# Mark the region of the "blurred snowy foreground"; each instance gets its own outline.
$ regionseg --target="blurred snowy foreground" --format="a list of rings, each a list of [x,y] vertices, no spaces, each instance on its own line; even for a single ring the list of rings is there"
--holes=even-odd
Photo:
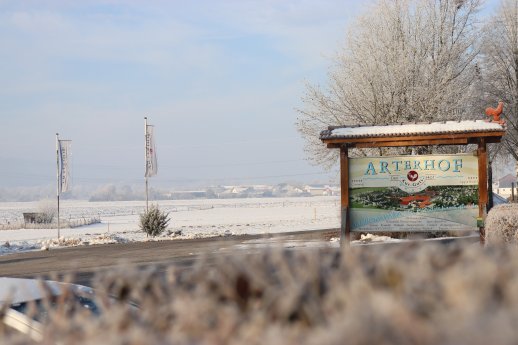
[[[0,231],[0,255],[31,250],[43,250],[53,247],[131,242],[140,241],[155,241],[241,235],[268,234],[324,229],[337,229],[340,225],[339,206],[339,197],[307,197],[309,198],[225,199],[162,201],[156,202],[162,210],[170,213],[170,223],[168,228],[162,235],[150,239],[138,228],[139,216],[145,209],[145,203],[141,201],[129,202],[107,202],[63,201],[61,205],[61,218],[73,220],[92,217],[100,217],[101,223],[72,229],[68,228],[61,229],[61,238],[58,242],[56,229],[21,229]],[[22,212],[38,212],[38,202],[34,203],[0,203],[0,224],[22,224]]]

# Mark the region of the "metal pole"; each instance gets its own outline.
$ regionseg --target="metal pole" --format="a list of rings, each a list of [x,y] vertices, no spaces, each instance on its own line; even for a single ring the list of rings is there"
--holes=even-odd
[[[60,134],[56,133],[56,153],[57,173],[57,191],[56,189],[57,195],[57,224],[58,240],[59,242],[60,234],[60,167],[59,146],[59,135]]]
[[[146,192],[146,212],[148,212],[148,201],[149,197],[148,192],[148,179],[147,176],[145,180]]]
[[[148,202],[149,198],[148,191],[148,175],[147,177],[148,169],[148,142],[147,127],[148,129],[147,121],[147,117],[145,117],[145,162],[146,166],[145,173],[145,183],[146,203],[146,214],[148,211]]]

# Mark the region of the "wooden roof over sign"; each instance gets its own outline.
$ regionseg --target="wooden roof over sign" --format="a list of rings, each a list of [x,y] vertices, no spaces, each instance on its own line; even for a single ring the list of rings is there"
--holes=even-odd
[[[421,123],[407,123],[377,126],[351,126],[331,127],[321,132],[320,139],[330,148],[335,148],[345,145],[349,147],[365,148],[370,147],[392,147],[415,146],[438,145],[463,145],[476,143],[483,138],[486,143],[493,143],[500,142],[501,138],[505,134],[505,129],[501,122],[494,122],[479,120],[468,120],[464,121],[452,121]]]

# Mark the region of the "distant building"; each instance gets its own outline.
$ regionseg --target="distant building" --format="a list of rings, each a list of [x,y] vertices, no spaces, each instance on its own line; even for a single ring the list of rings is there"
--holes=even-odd
[[[498,181],[494,186],[494,192],[502,196],[507,198],[511,196],[512,194],[512,188],[514,182],[515,191],[515,195],[516,195],[517,179],[515,175],[509,174],[498,180]]]
[[[207,191],[201,190],[193,190],[191,191],[174,191],[172,192],[168,195],[170,199],[175,200],[181,200],[203,198],[207,198]]]
[[[302,189],[292,185],[285,183],[281,183],[274,187],[273,192],[273,196],[280,197],[293,197],[304,196],[304,192]]]
[[[330,196],[334,195],[333,193],[333,189],[329,186],[328,185],[322,186],[312,186],[308,185],[304,187],[304,192],[308,193],[311,196]]]
[[[270,185],[224,185],[212,186],[204,190],[195,190],[173,191],[163,194],[166,199],[178,200],[183,199],[200,199],[204,198],[209,199],[219,198],[223,199],[238,198],[253,198],[276,197],[296,197],[319,196],[323,196],[340,195],[340,186],[319,185],[307,186],[303,187],[286,183],[282,183],[274,186]]]
[[[414,206],[414,205],[420,208],[425,208],[433,204],[431,202],[431,196],[429,195],[410,195],[412,196],[401,197],[400,200],[400,205],[403,206]]]
[[[224,186],[224,189],[225,188],[223,192],[219,193],[218,197],[221,198],[233,198],[246,197],[245,194],[247,193],[245,193],[248,189],[248,187],[244,186]]]

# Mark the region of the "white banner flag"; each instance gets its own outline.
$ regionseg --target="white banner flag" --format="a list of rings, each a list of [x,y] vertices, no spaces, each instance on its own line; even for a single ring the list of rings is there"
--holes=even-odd
[[[59,183],[58,181],[59,189],[59,193],[66,192],[70,190],[71,182],[70,180],[71,176],[70,162],[71,150],[70,152],[71,144],[71,140],[59,140],[58,143],[59,172]]]
[[[154,137],[154,127],[151,125],[147,125],[145,140],[146,160],[146,166],[145,177],[150,177],[156,175],[158,170],[157,161],[156,149]]]

